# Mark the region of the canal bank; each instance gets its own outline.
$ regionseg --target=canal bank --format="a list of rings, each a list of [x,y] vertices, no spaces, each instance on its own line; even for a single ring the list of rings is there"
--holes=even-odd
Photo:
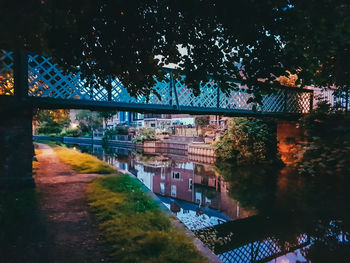
[[[172,259],[183,262],[191,259],[191,262],[206,262],[204,258],[208,258],[208,262],[220,262],[217,257],[187,230],[177,221],[169,220],[169,216],[173,217],[168,212],[164,214],[164,211],[169,211],[165,206],[160,212],[158,206],[162,204],[155,195],[150,195],[150,191],[135,179],[124,179],[120,182],[114,182],[113,180],[123,177],[123,175],[107,175],[107,177],[99,176],[99,181],[94,181],[88,185],[87,190],[89,201],[89,206],[96,215],[97,221],[100,226],[100,230],[108,243],[114,243],[112,260],[116,262],[122,261],[126,258],[135,257],[136,262],[147,262],[152,259],[159,257],[159,262],[167,262]],[[81,172],[85,171],[89,172],[97,166],[92,163],[99,163],[100,161],[95,157],[80,153],[73,149],[69,149],[62,147],[54,147],[54,152],[65,162],[71,165],[74,170]],[[78,177],[84,182],[91,181],[92,178],[97,178],[90,174],[83,175],[72,172],[65,171],[63,176],[43,177],[41,171],[36,179],[40,185],[44,183],[64,183],[68,185],[75,182],[71,182],[73,178]],[[151,255],[146,247],[157,247],[160,240],[163,240],[162,249],[156,252],[153,248]],[[62,165],[55,165],[54,172],[58,171]],[[114,200],[111,211],[108,204],[112,199]],[[114,219],[107,219],[116,214],[120,215]],[[174,251],[181,251],[175,247],[181,246],[182,254]],[[200,252],[200,255],[193,246],[192,241]],[[124,189],[119,189],[122,184],[128,187]],[[128,247],[125,251],[118,244]],[[119,222],[125,216],[128,220]],[[40,156],[39,161],[43,161],[44,156]],[[125,198],[120,197],[125,194],[129,196]],[[128,222],[132,222],[130,226],[127,226]],[[128,200],[126,205],[123,200]],[[171,222],[174,226],[167,225]],[[86,161],[89,167],[83,163]],[[149,195],[153,197],[149,201]],[[135,206],[136,210],[130,209]],[[136,238],[136,242],[132,241],[135,240],[132,236]],[[85,160],[79,164],[80,160]],[[45,165],[40,168],[45,169]],[[128,189],[130,185],[133,189]],[[107,218],[104,216],[111,214]],[[113,232],[119,229],[117,233]],[[189,240],[186,236],[190,236]]]

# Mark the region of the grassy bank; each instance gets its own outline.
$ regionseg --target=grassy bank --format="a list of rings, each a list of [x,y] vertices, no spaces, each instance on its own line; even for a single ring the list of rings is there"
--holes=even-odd
[[[147,194],[142,191],[142,185],[138,180],[125,175],[114,175],[96,179],[88,186],[88,195],[92,211],[96,214],[100,229],[111,249],[111,256],[117,262],[189,262],[193,263],[198,262],[207,262],[196,249],[191,239],[184,233],[172,225],[168,216],[162,211],[154,200]]]
[[[109,175],[104,177],[98,178],[91,182],[88,187],[87,193],[91,210],[96,216],[100,230],[105,239],[110,252],[111,258],[116,262],[142,262],[146,263],[153,262],[171,262],[198,263],[207,261],[198,251],[194,245],[193,240],[180,229],[176,228],[171,222],[170,218],[148,194],[143,191],[143,185],[138,180],[127,175],[116,174],[116,170],[104,162],[89,154],[81,153],[76,150],[50,144],[60,159],[65,163],[71,165],[73,169],[79,173],[104,173]]]
[[[117,172],[114,168],[106,163],[100,160],[96,157],[86,153],[82,153],[74,149],[67,148],[58,146],[52,148],[55,152],[62,162],[71,165],[74,170],[78,173],[90,173],[107,174]]]

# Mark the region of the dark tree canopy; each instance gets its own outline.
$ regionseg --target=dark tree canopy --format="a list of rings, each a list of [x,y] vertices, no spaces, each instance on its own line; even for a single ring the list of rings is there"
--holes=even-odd
[[[198,83],[202,80],[215,79],[223,90],[233,88],[232,78],[251,87],[258,101],[262,92],[268,91],[270,87],[281,84],[275,78],[287,74],[285,70],[298,74],[298,85],[333,85],[344,87],[348,86],[350,63],[350,3],[345,0],[229,0],[225,1],[207,0],[156,0],[150,1],[126,0],[38,0],[16,1],[2,0],[0,15],[1,44],[13,48],[23,48],[51,55],[61,59],[66,66],[78,66],[84,75],[103,83],[111,76],[116,76],[120,79],[131,94],[149,94],[154,82],[154,75],[161,79],[164,73],[158,70],[169,63],[176,63],[179,68],[178,74],[186,74],[186,84],[198,93]]]

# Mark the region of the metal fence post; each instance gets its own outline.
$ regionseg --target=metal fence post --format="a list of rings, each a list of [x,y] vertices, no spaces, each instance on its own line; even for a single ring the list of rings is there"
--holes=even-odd
[[[220,85],[218,82],[217,87],[217,108],[220,108]]]
[[[108,101],[111,101],[112,99],[112,78],[109,74],[108,79],[108,86],[107,90],[108,94]]]
[[[176,105],[176,107],[179,111],[179,105],[177,93],[176,88],[174,81],[173,74],[174,73],[170,72],[170,76],[172,87],[173,85],[173,90],[175,97]]]
[[[314,92],[313,90],[311,94],[310,92],[310,102],[309,100],[310,105],[309,109],[309,113],[311,113],[313,109],[313,104],[314,96]]]
[[[347,86],[346,93],[346,98],[345,107],[345,111],[347,114],[349,107],[349,89]]]
[[[20,100],[21,100],[28,95],[28,55],[26,51],[22,50],[16,50],[14,53],[14,86],[15,88],[14,92],[16,97]]]

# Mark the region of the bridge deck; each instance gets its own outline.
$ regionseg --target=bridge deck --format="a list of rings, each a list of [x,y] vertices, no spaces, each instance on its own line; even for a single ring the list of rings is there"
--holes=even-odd
[[[299,116],[310,111],[312,104],[313,94],[312,90],[285,88],[274,89],[273,92],[264,96],[262,105],[257,105],[257,111],[253,110],[253,104],[247,104],[248,99],[253,96],[245,86],[239,85],[237,89],[225,94],[213,80],[199,85],[201,93],[197,96],[180,80],[174,79],[172,70],[167,70],[165,80],[156,82],[152,93],[147,101],[146,96],[132,97],[118,79],[112,79],[109,84],[112,88],[107,90],[107,85],[97,87],[85,86],[86,80],[82,78],[80,74],[66,73],[48,57],[41,55],[22,52],[16,53],[0,50],[0,95],[14,96],[19,94],[25,101],[36,107],[49,108],[78,108],[101,109],[112,109],[145,112],[152,112],[156,111],[199,114],[215,114],[235,116],[259,116],[263,115],[274,116]]]

